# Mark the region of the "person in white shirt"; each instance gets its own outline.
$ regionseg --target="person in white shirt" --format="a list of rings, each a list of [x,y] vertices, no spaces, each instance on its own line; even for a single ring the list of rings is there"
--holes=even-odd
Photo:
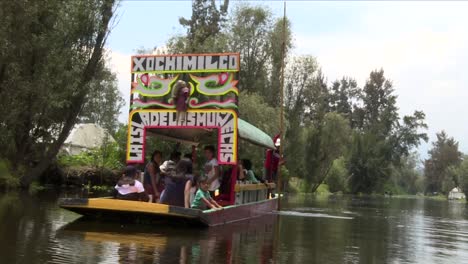
[[[210,185],[209,190],[212,197],[215,197],[215,191],[220,187],[219,174],[219,167],[218,162],[216,158],[216,154],[215,147],[211,145],[207,145],[209,146],[205,146],[204,151],[205,156],[207,160],[205,164],[205,174],[208,178],[208,184]]]
[[[140,173],[135,166],[126,166],[124,173],[121,178],[118,182],[116,186],[115,185],[116,194],[115,198],[123,200],[130,200],[141,201],[148,202],[149,198],[145,191],[142,183],[136,179]]]

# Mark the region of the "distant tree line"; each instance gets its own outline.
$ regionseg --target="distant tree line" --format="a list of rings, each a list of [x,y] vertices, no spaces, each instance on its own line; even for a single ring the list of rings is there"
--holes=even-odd
[[[392,82],[385,77],[383,70],[376,70],[371,72],[367,81],[361,88],[353,78],[344,77],[329,84],[315,57],[306,55],[302,56],[293,56],[290,49],[294,46],[289,19],[286,23],[286,36],[285,43],[287,64],[285,74],[285,117],[287,121],[285,155],[287,162],[285,174],[304,179],[307,185],[306,191],[314,192],[321,183],[328,183],[330,190],[357,193],[366,193],[390,191],[395,192],[415,192],[420,189],[420,174],[416,169],[416,158],[412,151],[428,136],[422,131],[427,128],[424,112],[416,111],[411,115],[401,117],[396,106],[397,101]],[[241,3],[228,12],[229,0],[218,6],[214,1],[201,1],[193,1],[192,17],[188,18],[180,18],[180,24],[187,29],[186,34],[174,36],[168,41],[169,53],[196,52],[214,52],[233,51],[241,53],[241,67],[239,88],[242,92],[240,96],[240,116],[274,136],[279,130],[280,74],[281,69],[283,33],[283,18],[275,18],[269,8]],[[257,167],[261,167],[264,154],[244,143],[241,147],[241,153],[254,160]]]

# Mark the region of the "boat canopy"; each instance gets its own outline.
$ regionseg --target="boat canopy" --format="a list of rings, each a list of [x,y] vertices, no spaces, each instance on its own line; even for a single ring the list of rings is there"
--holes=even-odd
[[[270,149],[275,149],[274,143],[271,137],[261,130],[246,121],[242,120],[243,119],[238,119],[238,125],[239,137],[253,144]]]
[[[211,133],[216,129],[194,128],[170,129],[149,129],[149,133],[156,135],[164,139],[173,140],[183,143],[194,145],[198,145],[199,142],[203,140],[208,140],[211,138],[215,139],[218,135],[215,133]],[[244,140],[257,146],[266,148],[271,149],[275,148],[272,138],[267,134],[258,128],[244,120],[238,118],[238,132],[239,138]]]

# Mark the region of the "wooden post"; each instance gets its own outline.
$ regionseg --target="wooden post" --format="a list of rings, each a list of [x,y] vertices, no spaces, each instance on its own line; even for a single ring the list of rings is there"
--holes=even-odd
[[[283,156],[284,136],[284,83],[285,67],[286,45],[286,1],[284,1],[283,29],[282,52],[281,74],[280,83],[280,140],[280,144],[279,148],[280,162]],[[281,189],[282,185],[281,176],[281,165],[279,165],[277,175],[277,184],[276,189],[277,187],[278,203],[278,211],[281,210]]]

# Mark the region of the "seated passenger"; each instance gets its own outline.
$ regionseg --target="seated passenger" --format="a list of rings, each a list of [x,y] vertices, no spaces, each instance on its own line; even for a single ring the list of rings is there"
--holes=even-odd
[[[248,159],[242,159],[241,162],[244,169],[243,173],[244,175],[244,180],[255,184],[260,183],[255,176],[255,175],[252,169],[252,162]]]
[[[166,176],[166,182],[165,189],[160,199],[160,203],[170,205],[184,207],[184,194],[185,184],[187,180],[191,175],[188,173],[191,169],[192,163],[186,160],[180,160],[174,169],[169,166],[166,168],[161,166],[161,171],[164,171]],[[172,164],[170,162],[168,165]]]
[[[166,175],[171,174],[175,172],[175,168],[177,163],[180,159],[180,157],[181,153],[176,151],[171,153],[169,160],[164,161],[164,163],[159,167],[160,171],[160,175],[162,180],[162,184],[163,188],[160,194],[160,201],[163,196],[164,196],[165,190],[165,185],[172,180],[169,179],[171,178],[166,177]]]
[[[201,176],[199,180],[198,187],[199,187],[197,191],[193,201],[191,205],[192,208],[197,209],[204,210],[208,208],[213,209],[218,208],[222,209],[222,207],[213,199],[212,198],[209,191],[210,185],[206,176]]]
[[[197,189],[197,183],[198,175],[192,175],[187,181],[185,185],[184,196],[184,202],[185,208],[190,208],[195,196]]]
[[[142,183],[136,179],[140,174],[136,167],[132,166],[127,166],[125,170],[123,175],[115,187],[116,191],[116,196],[115,198],[124,200],[128,200],[141,201],[148,202],[149,198],[145,191]]]
[[[184,155],[182,159],[187,160],[193,163],[192,153],[191,155],[191,153],[188,153],[184,154]]]

